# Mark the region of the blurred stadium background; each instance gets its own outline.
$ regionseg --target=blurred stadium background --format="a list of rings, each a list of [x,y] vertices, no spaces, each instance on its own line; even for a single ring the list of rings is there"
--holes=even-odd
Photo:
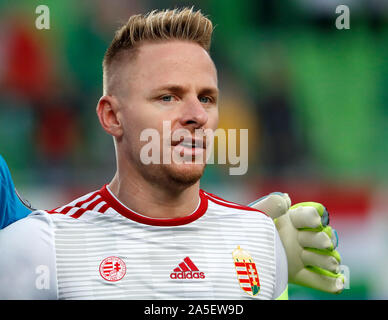
[[[132,14],[145,12],[154,9],[193,5],[209,15],[216,26],[213,43],[212,54],[218,68],[222,96],[220,102],[221,128],[249,128],[249,170],[245,176],[229,176],[227,165],[209,165],[202,181],[204,189],[240,203],[247,203],[272,191],[288,192],[293,202],[316,201],[324,203],[331,214],[331,223],[339,232],[339,248],[345,268],[350,272],[348,287],[341,295],[335,296],[295,286],[290,287],[290,299],[388,299],[388,213],[388,2],[375,0],[353,1],[322,0],[230,1],[224,0],[180,1],[132,0],[59,1],[0,0],[0,152],[7,161],[19,192],[37,208],[50,209],[86,192],[99,188],[110,180],[115,169],[112,139],[103,132],[98,123],[95,108],[102,91],[101,61],[115,29]],[[41,4],[48,5],[50,12],[50,30],[36,30],[35,25],[35,8]],[[350,8],[350,30],[337,30],[335,7],[344,3]]]

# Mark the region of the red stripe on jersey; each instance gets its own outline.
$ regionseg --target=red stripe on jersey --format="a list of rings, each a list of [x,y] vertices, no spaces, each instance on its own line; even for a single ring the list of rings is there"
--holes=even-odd
[[[75,205],[71,206],[68,205],[63,209],[59,211],[58,209],[61,207],[59,207],[55,209],[50,211],[54,211],[53,213],[57,213],[66,214],[72,209],[75,207],[80,207],[85,203],[93,199],[98,193],[99,192],[94,192],[93,194],[86,199],[78,202]],[[52,212],[48,212],[50,213]]]
[[[99,203],[103,201],[101,197],[97,199],[89,204],[86,208],[88,210],[93,210]]]
[[[75,207],[73,206],[68,206],[66,207],[60,211],[60,213],[65,214],[66,214],[73,208]]]
[[[267,214],[259,210],[246,206],[224,200],[211,194],[205,192],[205,194],[208,198],[210,200],[217,204],[227,207],[236,209],[248,211],[252,211],[259,212],[269,217]]]
[[[81,208],[79,209],[74,213],[71,215],[69,216],[73,218],[78,218],[86,211],[88,210],[84,208]]]
[[[80,207],[84,204],[88,202],[98,195],[98,191],[94,192],[91,196],[84,200],[78,202],[73,206],[76,207]]]
[[[98,211],[98,212],[103,213],[105,213],[107,210],[108,209],[110,208],[110,205],[106,203],[106,204],[103,205]]]
[[[74,218],[79,218],[82,214],[89,210],[91,210],[99,203],[103,201],[102,198],[99,198],[89,204],[86,208],[82,208],[78,209],[75,213],[70,216]],[[105,204],[106,205],[102,206],[100,210],[98,210],[98,212],[103,213],[109,208],[109,206],[102,211],[99,211],[104,208],[104,206],[108,206]]]
[[[173,270],[175,272],[181,272],[182,270],[178,267]]]
[[[199,270],[189,257],[186,257],[184,260],[184,261],[192,271],[199,271]]]
[[[55,209],[47,211],[45,211],[49,214],[64,214],[64,213],[56,211],[58,208]]]
[[[185,271],[190,271],[190,269],[186,266],[187,265],[183,262],[179,264],[179,267],[183,270],[181,271],[187,272]]]
[[[85,199],[76,203],[73,206],[67,205],[64,207],[63,206],[47,211],[47,213],[52,214],[67,214],[70,210],[74,208],[78,208],[78,210],[72,214],[70,216],[74,218],[79,218],[85,211],[94,209],[99,203],[103,201],[104,200],[100,197],[93,201],[85,208],[80,208],[82,205],[90,201],[100,194],[98,190],[91,195]],[[109,209],[105,206],[101,207],[105,209],[102,213]],[[62,210],[57,210],[61,208],[63,208]],[[101,212],[100,209],[99,212]]]

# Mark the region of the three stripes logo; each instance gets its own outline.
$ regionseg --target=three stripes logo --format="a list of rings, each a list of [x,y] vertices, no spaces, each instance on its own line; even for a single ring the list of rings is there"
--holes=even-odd
[[[260,284],[259,277],[256,266],[252,258],[247,251],[243,250],[240,246],[236,246],[238,247],[233,251],[232,255],[234,260],[237,276],[241,289],[251,296],[257,296],[260,290]]]
[[[171,280],[172,279],[202,279],[206,278],[204,272],[200,272],[196,265],[195,265],[189,257],[186,257],[173,271],[170,275]]]

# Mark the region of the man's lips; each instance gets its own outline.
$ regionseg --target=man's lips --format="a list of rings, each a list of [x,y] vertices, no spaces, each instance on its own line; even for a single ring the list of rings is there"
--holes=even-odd
[[[206,143],[205,139],[201,140],[202,139],[188,138],[182,138],[178,141],[172,141],[171,145],[174,147],[179,146],[186,148],[191,149],[197,148],[206,149]]]
[[[182,138],[178,141],[172,141],[171,144],[173,148],[173,152],[177,154],[184,159],[188,161],[192,161],[193,157],[197,157],[198,156],[202,158],[205,153],[206,145],[205,139],[197,139],[190,137],[185,137],[187,138]]]

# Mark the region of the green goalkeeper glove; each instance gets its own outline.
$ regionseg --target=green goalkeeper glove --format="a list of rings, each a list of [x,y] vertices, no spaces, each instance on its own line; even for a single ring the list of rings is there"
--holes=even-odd
[[[338,237],[336,231],[329,226],[329,214],[325,207],[321,204],[314,202],[305,202],[296,204],[291,207],[291,201],[287,193],[274,192],[248,205],[249,206],[264,212],[270,216],[274,221],[286,252],[288,264],[289,283],[300,285],[331,293],[341,293],[344,287],[344,277],[340,272],[340,265],[341,259],[339,253],[335,250],[338,244]]]

